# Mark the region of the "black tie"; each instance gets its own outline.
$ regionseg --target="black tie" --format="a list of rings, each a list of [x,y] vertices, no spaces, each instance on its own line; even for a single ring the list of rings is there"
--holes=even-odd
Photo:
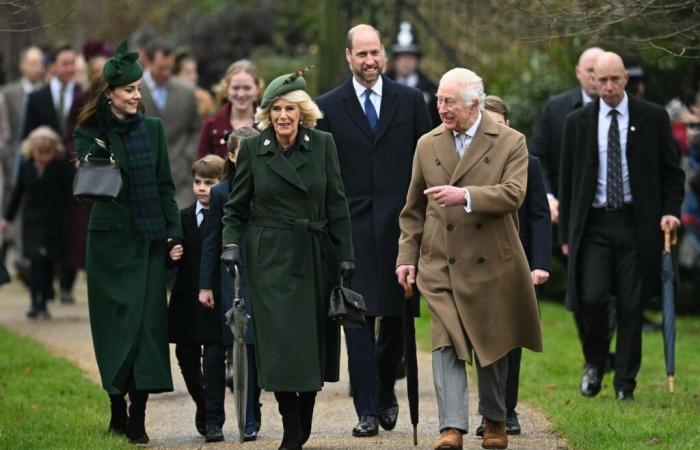
[[[617,116],[620,113],[614,109],[610,111],[611,119],[608,135],[607,162],[607,199],[608,207],[612,209],[618,209],[622,207],[623,203],[623,189],[622,174],[621,151],[620,137]]]
[[[202,220],[200,224],[200,227],[204,225],[207,219],[208,214],[208,210],[207,208],[203,208],[200,210],[202,214]]]

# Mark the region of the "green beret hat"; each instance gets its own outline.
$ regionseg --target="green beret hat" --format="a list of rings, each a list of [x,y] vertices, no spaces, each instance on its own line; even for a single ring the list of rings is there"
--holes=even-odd
[[[138,52],[128,52],[127,42],[123,41],[116,50],[115,54],[105,63],[103,70],[103,75],[108,84],[113,87],[126,85],[140,79],[143,73],[143,68],[138,61],[139,56]]]
[[[263,110],[272,103],[277,98],[289,92],[297,90],[305,90],[307,85],[306,81],[301,74],[307,69],[301,69],[294,72],[277,77],[268,85],[264,92],[262,101],[260,106]]]

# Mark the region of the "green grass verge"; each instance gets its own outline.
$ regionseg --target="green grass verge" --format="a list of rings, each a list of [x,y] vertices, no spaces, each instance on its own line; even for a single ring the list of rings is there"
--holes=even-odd
[[[661,332],[643,333],[643,356],[634,403],[625,405],[615,399],[612,384],[612,373],[606,374],[601,392],[596,398],[585,398],[580,395],[578,389],[582,356],[571,313],[559,304],[541,302],[541,310],[544,339],[544,353],[524,352],[521,370],[520,399],[533,405],[544,411],[552,422],[553,430],[567,439],[570,448],[583,450],[700,449],[700,344],[700,317],[682,317],[677,320],[676,365],[676,394],[669,394],[666,389],[666,376],[663,352],[663,341]],[[416,323],[417,336],[423,349],[430,350],[429,314],[426,309]],[[521,422],[527,421],[527,416],[520,416]]]
[[[101,388],[86,378],[76,366],[66,360],[52,356],[46,348],[34,342],[14,334],[0,327],[0,449],[122,449],[133,448],[126,439],[114,437],[107,432],[109,417],[109,399]]]

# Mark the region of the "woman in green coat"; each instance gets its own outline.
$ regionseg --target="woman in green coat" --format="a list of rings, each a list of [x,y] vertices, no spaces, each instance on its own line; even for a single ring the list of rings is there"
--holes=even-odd
[[[169,358],[166,289],[166,241],[178,241],[182,235],[162,125],[158,119],[143,116],[139,90],[143,70],[137,61],[138,53],[128,51],[124,42],[105,66],[102,75],[92,83],[88,102],[82,111],[74,134],[77,153],[83,161],[89,154],[97,157],[112,154],[120,169],[123,187],[116,202],[96,202],[93,206],[88,227],[87,264],[88,299],[93,342],[103,386],[110,396],[112,413],[110,430],[127,436],[133,442],[148,443],[144,422],[148,393],[172,391],[172,383]],[[128,416],[125,397],[128,391],[130,401]]]
[[[229,200],[224,209],[223,260],[229,267],[240,262],[239,242],[243,231],[249,226],[246,248],[248,287],[254,324],[259,387],[275,393],[283,420],[284,434],[280,449],[300,449],[309,437],[316,394],[326,381],[337,381],[339,369],[339,326],[328,319],[328,302],[332,288],[338,284],[341,276],[350,278],[354,269],[349,212],[340,174],[335,144],[330,134],[313,129],[321,112],[305,91],[306,81],[298,73],[281,76],[272,81],[266,90],[255,119],[262,134],[242,141],[237,162],[237,173]]]

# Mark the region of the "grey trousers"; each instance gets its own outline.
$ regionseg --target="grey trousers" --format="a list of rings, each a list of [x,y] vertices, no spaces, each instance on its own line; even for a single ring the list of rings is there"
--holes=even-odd
[[[464,432],[468,432],[468,383],[465,365],[465,361],[458,359],[453,347],[440,347],[432,352],[433,375],[438,406],[440,431],[449,428],[455,428]],[[504,357],[486,367],[481,367],[476,357],[476,367],[478,382],[479,404],[478,410],[479,414],[493,421],[504,422],[506,414],[505,392],[508,370],[508,358]]]

